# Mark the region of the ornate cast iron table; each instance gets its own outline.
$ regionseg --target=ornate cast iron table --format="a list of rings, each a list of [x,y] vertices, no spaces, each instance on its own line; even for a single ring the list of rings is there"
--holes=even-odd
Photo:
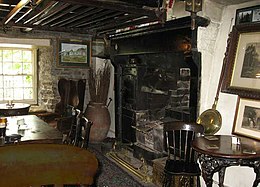
[[[232,144],[232,136],[226,135],[217,135],[213,136],[204,136],[196,138],[192,143],[192,146],[199,156],[199,161],[201,165],[202,172],[202,176],[207,186],[208,187],[212,187],[213,180],[212,178],[214,173],[219,172],[219,186],[223,187],[225,171],[226,167],[233,166],[245,166],[252,167],[256,173],[256,177],[252,187],[257,187],[260,181],[260,142],[255,140],[243,137],[235,136],[240,140],[240,144]]]

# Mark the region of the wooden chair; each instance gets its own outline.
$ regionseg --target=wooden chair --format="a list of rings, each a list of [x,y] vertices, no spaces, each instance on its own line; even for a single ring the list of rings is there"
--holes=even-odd
[[[171,122],[163,123],[164,127],[165,149],[168,153],[168,157],[164,169],[164,174],[163,187],[178,186],[195,186],[194,177],[197,177],[197,186],[200,186],[200,182],[199,177],[201,175],[201,171],[198,163],[197,162],[197,156],[195,152],[191,147],[191,143],[194,138],[204,133],[204,126],[194,123],[189,123],[178,121],[173,121]]]
[[[88,147],[90,131],[93,122],[89,121],[86,117],[84,117],[82,112],[80,110],[76,109],[75,110],[75,115],[71,129],[66,138],[63,142],[65,144],[69,144],[83,148],[87,149]]]
[[[79,124],[76,129],[76,132],[75,141],[74,141],[76,146],[87,149],[88,147],[90,132],[91,127],[93,124],[93,122],[89,121],[86,117],[82,116],[81,116],[79,120],[79,121],[78,125]]]
[[[65,133],[65,134],[69,132],[72,124],[73,122],[73,117],[72,113],[75,108],[80,110],[82,111],[83,109],[85,93],[85,89],[86,81],[85,79],[76,80],[72,80],[61,78],[58,82],[58,90],[60,97],[60,101],[56,104],[54,114],[53,112],[52,117],[53,119],[48,121],[48,122],[51,126],[55,127],[60,131]]]

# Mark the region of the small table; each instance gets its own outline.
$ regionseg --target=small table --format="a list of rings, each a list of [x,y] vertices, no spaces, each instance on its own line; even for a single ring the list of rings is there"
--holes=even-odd
[[[93,184],[95,175],[98,168],[98,162],[96,156],[88,150],[73,146],[61,144],[15,144],[2,147],[0,147],[0,175],[2,180],[0,180],[0,186],[17,186],[21,187],[30,186],[54,186],[52,185],[63,186],[63,184],[71,185],[82,184],[89,185]]]
[[[45,122],[41,119],[35,115],[24,115],[20,116],[13,116],[7,117],[7,120],[6,135],[9,136],[13,134],[18,134],[22,135],[21,141],[42,141],[47,142],[47,141],[56,143],[57,142],[61,143],[62,141],[62,133],[55,128],[54,128],[50,126]],[[19,120],[21,124],[22,123],[25,123],[20,125],[19,130],[18,127]],[[25,122],[22,122],[20,121],[24,121]]]
[[[20,103],[12,103],[12,106],[5,104],[0,104],[0,115],[7,116],[23,115],[27,115],[29,112],[30,104]]]
[[[260,142],[252,139],[237,136],[240,141],[240,145],[232,144],[232,136],[226,135],[218,135],[214,136],[204,136],[193,139],[192,146],[197,153],[198,151],[199,157],[199,161],[201,165],[202,171],[202,176],[207,186],[208,187],[212,187],[213,180],[212,177],[215,172],[219,172],[219,186],[223,187],[225,171],[226,167],[233,166],[240,166],[238,165],[252,167],[256,174],[256,178],[253,184],[253,187],[257,187],[257,186],[260,181]]]

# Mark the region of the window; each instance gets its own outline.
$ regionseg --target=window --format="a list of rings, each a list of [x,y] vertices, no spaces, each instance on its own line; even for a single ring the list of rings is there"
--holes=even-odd
[[[36,73],[36,50],[31,47],[32,46],[26,45],[16,45],[16,47],[10,47],[10,45],[6,46],[1,44],[0,47],[0,102],[7,102],[11,100],[17,102],[36,103],[37,99],[36,98],[36,90],[37,92],[36,85],[37,85],[36,80],[37,80]]]

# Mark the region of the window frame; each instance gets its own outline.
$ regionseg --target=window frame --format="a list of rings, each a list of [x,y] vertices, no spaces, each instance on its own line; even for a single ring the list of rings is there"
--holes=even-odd
[[[14,102],[21,102],[31,104],[37,104],[38,102],[38,96],[37,98],[38,93],[38,89],[37,84],[38,86],[38,81],[37,66],[38,68],[37,61],[37,50],[38,50],[36,46],[30,45],[23,45],[28,47],[10,47],[0,46],[0,50],[30,50],[32,54],[32,74],[33,86],[32,84],[33,92],[33,99],[14,100],[11,101]],[[9,101],[4,98],[4,100],[0,100],[0,103],[8,103]],[[4,74],[4,69],[3,71],[3,76]],[[17,76],[19,75],[15,75],[13,76]],[[2,61],[1,63],[3,63]]]

